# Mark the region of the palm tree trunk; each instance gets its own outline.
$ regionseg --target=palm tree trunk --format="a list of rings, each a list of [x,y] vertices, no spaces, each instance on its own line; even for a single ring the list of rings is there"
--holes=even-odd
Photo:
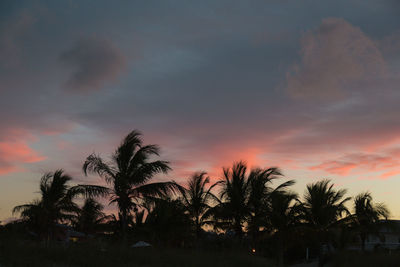
[[[242,237],[243,232],[242,231],[242,226],[240,222],[240,219],[239,218],[235,218],[234,229],[236,234],[239,239],[243,238]]]
[[[278,237],[278,266],[283,266],[284,264],[284,252],[283,241],[281,237],[279,235]]]
[[[365,252],[365,248],[366,234],[364,233],[360,233],[361,245],[361,251],[364,252]]]
[[[324,266],[325,260],[325,253],[324,249],[323,244],[325,244],[329,241],[328,234],[326,229],[319,229],[321,230],[317,231],[318,239],[318,266],[320,267]]]
[[[196,217],[196,223],[195,221],[196,227],[196,241],[198,241],[200,237],[201,229],[199,217]]]
[[[195,237],[195,245],[196,249],[199,249],[200,248],[200,244],[199,244],[200,239],[201,227],[199,217],[196,217],[195,226],[195,232],[196,230]]]
[[[125,244],[127,240],[127,213],[126,209],[122,209],[120,214],[121,230],[122,239]]]
[[[323,267],[323,256],[322,249],[322,245],[320,242],[318,245],[318,267]]]

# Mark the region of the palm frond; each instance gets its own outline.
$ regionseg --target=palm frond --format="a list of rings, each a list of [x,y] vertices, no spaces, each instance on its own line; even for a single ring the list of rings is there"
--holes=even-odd
[[[110,164],[105,163],[101,157],[95,154],[92,154],[88,156],[83,165],[83,171],[86,176],[90,173],[95,173],[106,180],[107,183],[111,183],[112,181],[115,177],[115,171],[113,167],[112,168]]]
[[[159,161],[147,162],[143,163],[132,172],[134,173],[129,173],[130,181],[133,185],[140,185],[145,183],[154,177],[154,175],[161,173],[167,174],[171,169],[169,166],[169,162],[165,161],[157,160]]]
[[[129,191],[129,196],[136,197],[156,196],[159,197],[167,196],[170,193],[176,193],[181,192],[182,188],[180,185],[173,181],[169,182],[163,182],[151,183],[139,186],[130,190]]]
[[[73,198],[80,195],[85,197],[86,198],[102,197],[106,197],[111,193],[111,189],[102,186],[92,185],[87,185],[81,184],[72,187],[68,190],[67,195],[72,198]]]

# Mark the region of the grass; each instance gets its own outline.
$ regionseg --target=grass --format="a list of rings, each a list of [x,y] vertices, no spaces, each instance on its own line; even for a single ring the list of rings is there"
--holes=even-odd
[[[52,245],[47,248],[36,244],[3,244],[0,248],[0,265],[2,266],[140,266],[175,266],[173,267],[207,266],[274,266],[273,262],[261,257],[242,252],[208,251],[177,249],[136,248],[131,248],[112,246],[105,248],[99,245],[79,244],[74,244],[68,247],[64,247],[60,245]]]

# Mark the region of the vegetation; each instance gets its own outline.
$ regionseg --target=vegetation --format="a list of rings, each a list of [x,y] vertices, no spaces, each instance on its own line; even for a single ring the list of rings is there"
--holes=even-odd
[[[20,213],[22,218],[27,222],[30,229],[38,234],[41,239],[49,240],[56,233],[56,224],[72,221],[75,213],[79,211],[78,205],[73,201],[77,196],[82,195],[90,197],[97,196],[104,196],[108,193],[103,187],[92,185],[83,185],[69,186],[68,183],[73,179],[62,171],[64,170],[58,170],[53,173],[47,173],[40,179],[40,190],[41,198],[30,203],[14,207],[13,213]]]
[[[284,255],[285,251],[288,247],[291,242],[291,237],[296,236],[296,231],[300,224],[300,206],[297,202],[297,194],[289,192],[277,192],[271,195],[270,202],[270,206],[266,218],[268,218],[269,228],[274,230],[273,236],[275,237],[278,249],[278,264],[283,266],[284,260]]]
[[[211,206],[210,206],[213,201],[220,201],[211,191],[218,183],[213,184],[207,188],[207,184],[210,184],[210,179],[205,172],[198,172],[193,174],[188,181],[187,188],[183,188],[182,199],[183,204],[194,225],[196,238],[199,239],[203,226],[209,223],[210,215]]]
[[[88,156],[83,166],[83,170],[86,175],[89,173],[96,173],[105,180],[108,185],[110,185],[109,192],[110,203],[116,203],[118,208],[118,214],[122,235],[125,239],[129,222],[129,218],[131,218],[132,212],[137,211],[141,204],[141,200],[148,196],[162,196],[180,188],[175,182],[168,182],[148,183],[157,173],[167,173],[170,169],[167,161],[150,161],[151,156],[159,156],[159,148],[155,145],[143,145],[141,134],[137,131],[133,131],[125,137],[125,138],[113,155],[110,162],[105,162],[102,158],[95,154]]]
[[[304,195],[300,197],[290,189],[295,182],[291,180],[275,183],[285,177],[277,167],[249,169],[244,161],[235,162],[231,167],[222,169],[222,177],[213,184],[206,172],[195,172],[182,186],[173,181],[150,183],[156,175],[165,174],[170,170],[169,162],[155,159],[159,156],[159,148],[155,145],[143,145],[142,136],[138,131],[133,131],[126,136],[108,162],[96,154],[89,155],[83,165],[84,175],[96,174],[104,180],[105,186],[93,185],[68,185],[73,179],[61,170],[45,174],[40,181],[40,198],[31,202],[14,208],[14,213],[19,214],[21,219],[0,228],[0,264],[23,266],[28,259],[12,256],[15,251],[28,257],[31,266],[48,264],[93,266],[128,265],[133,262],[138,266],[201,266],[210,262],[223,266],[242,266],[246,264],[254,266],[283,265],[289,262],[303,259],[306,250],[310,257],[318,257],[320,265],[333,250],[340,251],[355,238],[359,240],[363,251],[367,235],[377,234],[390,215],[384,204],[374,203],[370,192],[362,193],[354,198],[353,213],[347,206],[350,200],[345,189],[337,189],[330,180],[321,180],[307,185]],[[102,203],[104,199],[116,207],[116,214],[106,214]],[[140,240],[153,244],[151,248],[133,248],[129,246]],[[71,241],[81,240],[76,244]]]
[[[102,231],[106,230],[105,224],[108,220],[112,220],[114,218],[110,215],[106,215],[103,211],[104,206],[92,198],[87,198],[84,203],[82,207],[77,211],[76,218],[72,218],[72,223],[77,230],[82,232],[86,234],[95,234]]]
[[[381,203],[374,204],[372,200],[372,196],[369,192],[365,192],[356,196],[354,200],[354,215],[351,217],[353,225],[360,238],[361,242],[361,248],[364,252],[365,248],[365,241],[368,234],[378,234],[380,223],[382,218],[386,220],[389,216],[389,212],[385,205]]]
[[[336,190],[332,187],[335,186],[328,180],[322,180],[315,183],[307,185],[306,191],[303,202],[301,202],[301,215],[305,227],[309,228],[309,232],[315,240],[318,247],[319,262],[321,263],[322,250],[322,246],[333,243],[333,231],[337,230],[342,221],[343,216],[351,214],[350,213],[344,204],[352,198],[346,196],[345,198],[346,190],[342,189]],[[331,246],[327,245],[327,249],[329,250]]]

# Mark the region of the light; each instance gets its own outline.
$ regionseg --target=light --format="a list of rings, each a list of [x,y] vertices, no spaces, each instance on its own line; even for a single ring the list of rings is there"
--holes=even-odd
[[[251,251],[252,251],[253,254],[254,252],[255,254],[256,250],[254,247]]]

